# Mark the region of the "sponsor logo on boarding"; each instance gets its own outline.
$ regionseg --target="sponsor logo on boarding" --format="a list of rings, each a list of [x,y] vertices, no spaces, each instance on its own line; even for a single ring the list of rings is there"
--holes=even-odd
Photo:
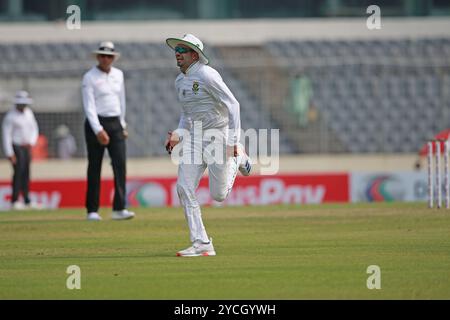
[[[405,190],[404,185],[401,180],[393,176],[389,175],[377,175],[375,176],[369,176],[366,180],[364,184],[365,187],[360,190],[359,200],[363,200],[371,202],[390,201],[403,201],[405,197]]]
[[[348,188],[346,184],[348,176],[344,175],[316,176],[308,176],[281,176],[270,178],[261,177],[263,176],[241,179],[237,179],[233,189],[227,199],[220,203],[214,201],[211,197],[207,179],[202,179],[196,193],[197,199],[200,205],[226,206],[241,205],[257,205],[280,204],[316,204],[328,202],[347,202],[349,198]],[[172,183],[170,192],[172,201],[171,206],[180,206],[177,195],[176,184]]]
[[[295,204],[308,203],[323,203],[327,188],[321,184],[314,185],[306,184],[307,185],[287,184],[281,179],[263,179],[258,182],[247,185],[241,185],[237,182],[236,189],[232,191],[228,199],[222,203],[216,203],[210,195],[209,189],[209,185],[202,185],[195,191],[200,205],[257,205],[287,203]],[[169,191],[166,186],[157,182],[132,181],[127,183],[127,201],[130,206],[153,207],[162,207],[167,205],[176,206],[180,205],[176,191],[176,181],[170,182],[170,190],[172,194],[170,202],[168,195]],[[114,194],[112,189],[111,196]]]
[[[29,196],[31,201],[41,204],[44,208],[51,209],[55,209],[59,207],[62,199],[62,195],[61,192],[53,190],[52,191],[48,190],[41,190],[39,191],[30,191]],[[11,202],[12,190],[11,186],[7,185],[0,185],[0,211],[5,210],[9,210],[11,206]],[[20,196],[18,200],[23,201],[22,196]]]
[[[161,207],[167,205],[167,192],[164,186],[156,182],[150,182],[132,181],[127,183],[127,198],[128,204],[132,206],[151,207]]]
[[[338,173],[332,174],[294,174],[280,175],[268,177],[260,175],[256,175],[248,177],[237,177],[232,192],[224,203],[215,203],[210,194],[208,177],[203,177],[200,181],[196,194],[200,205],[257,205],[286,203],[291,204],[306,204],[330,202],[349,202],[349,175]],[[85,204],[86,183],[84,179],[76,179],[72,180],[50,180],[31,182],[30,199],[42,205],[47,209],[66,208],[82,208]],[[177,177],[145,178],[128,179],[126,187],[127,191],[127,205],[134,207],[153,207],[180,206],[176,189]],[[103,179],[102,184],[102,190],[99,201],[100,206],[107,207],[111,205],[114,194],[114,179]],[[0,210],[10,210],[11,194],[10,181],[0,181]]]

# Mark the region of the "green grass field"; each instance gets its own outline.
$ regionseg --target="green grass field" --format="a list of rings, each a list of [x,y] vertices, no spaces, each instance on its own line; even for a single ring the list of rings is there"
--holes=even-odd
[[[214,239],[217,257],[180,258],[175,256],[176,251],[188,246],[188,231],[181,208],[169,209],[135,209],[138,217],[129,221],[111,221],[108,208],[100,210],[104,220],[100,222],[85,222],[83,210],[67,210],[31,212],[0,212],[0,299],[450,299],[450,210],[429,210],[422,204],[383,203],[378,204],[204,208],[203,215],[208,232]],[[78,265],[81,269],[81,290],[70,290],[66,288],[68,265]],[[381,289],[369,290],[365,284],[369,276],[366,272],[368,265],[378,265],[381,270]]]

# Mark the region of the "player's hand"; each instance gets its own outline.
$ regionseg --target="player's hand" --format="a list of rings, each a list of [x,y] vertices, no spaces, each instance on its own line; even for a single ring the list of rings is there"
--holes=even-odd
[[[126,140],[128,137],[128,131],[125,129],[123,129],[123,135]]]
[[[12,163],[10,164],[15,165],[17,161],[17,159],[15,155],[11,155],[13,156],[8,157],[8,160]]]
[[[178,134],[174,132],[170,131],[169,130],[167,137],[165,141],[165,145],[166,151],[170,154],[175,146],[180,142],[180,138]]]
[[[100,144],[105,146],[109,144],[110,139],[106,131],[104,129],[97,134],[97,139]]]

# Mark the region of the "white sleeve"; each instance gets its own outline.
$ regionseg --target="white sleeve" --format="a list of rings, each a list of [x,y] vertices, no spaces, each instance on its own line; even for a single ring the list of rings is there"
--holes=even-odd
[[[125,118],[126,114],[126,97],[125,93],[124,76],[122,71],[122,81],[120,95],[121,112],[120,119],[121,124],[124,129],[126,128],[126,122]]]
[[[184,129],[189,130],[190,125],[185,116],[184,112],[182,112],[180,118],[178,126],[179,129]]]
[[[176,132],[181,137],[184,130],[189,130],[190,128],[190,123],[186,117],[184,112],[182,110],[179,122],[178,127],[174,132]],[[175,87],[177,92],[178,92],[177,81],[176,79],[175,81]]]
[[[32,126],[31,128],[30,145],[33,146],[35,145],[38,139],[39,131],[37,122],[33,112],[31,109],[27,109],[29,110],[29,115]]]
[[[95,104],[94,90],[93,85],[87,75],[84,75],[82,83],[82,96],[84,111],[87,118],[91,127],[95,134],[97,134],[104,129],[99,122]]]
[[[6,157],[11,157],[14,153],[12,145],[12,132],[13,128],[12,121],[11,117],[7,114],[3,120],[2,129],[3,145],[4,153]]]
[[[212,71],[207,73],[206,82],[206,89],[214,98],[228,109],[229,123],[229,135],[227,144],[231,146],[235,145],[239,142],[240,138],[241,125],[240,118],[240,107],[239,103],[222,79],[219,73],[214,70],[210,70]]]
[[[183,136],[186,131],[184,130],[188,130],[188,132],[190,128],[190,124],[186,117],[185,118],[184,112],[182,112],[180,118],[178,126],[178,128],[173,132],[179,135],[177,136]]]

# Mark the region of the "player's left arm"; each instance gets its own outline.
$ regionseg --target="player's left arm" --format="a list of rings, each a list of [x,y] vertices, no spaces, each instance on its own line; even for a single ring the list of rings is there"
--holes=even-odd
[[[224,82],[222,78],[218,72],[212,69],[206,76],[206,80],[207,90],[214,98],[226,107],[228,111],[229,121],[229,134],[227,144],[228,146],[233,147],[233,152],[235,157],[237,154],[237,145],[240,140],[241,123],[240,118],[240,105],[236,98],[228,87]]]
[[[30,136],[31,134],[30,141],[30,145],[33,146],[37,143],[37,141],[39,134],[39,130],[37,122],[33,112],[31,109],[28,109],[31,125]]]
[[[119,92],[120,98],[120,105],[121,109],[120,120],[123,130],[124,137],[127,138],[128,136],[127,125],[125,120],[126,110],[126,98],[124,80],[124,76],[122,71],[122,80],[120,94]]]
[[[12,162],[15,163],[15,158],[13,162],[13,159],[14,155],[12,139],[13,131],[13,122],[11,117],[12,117],[10,113],[7,113],[3,120],[2,127],[2,138],[4,153],[7,158]]]

